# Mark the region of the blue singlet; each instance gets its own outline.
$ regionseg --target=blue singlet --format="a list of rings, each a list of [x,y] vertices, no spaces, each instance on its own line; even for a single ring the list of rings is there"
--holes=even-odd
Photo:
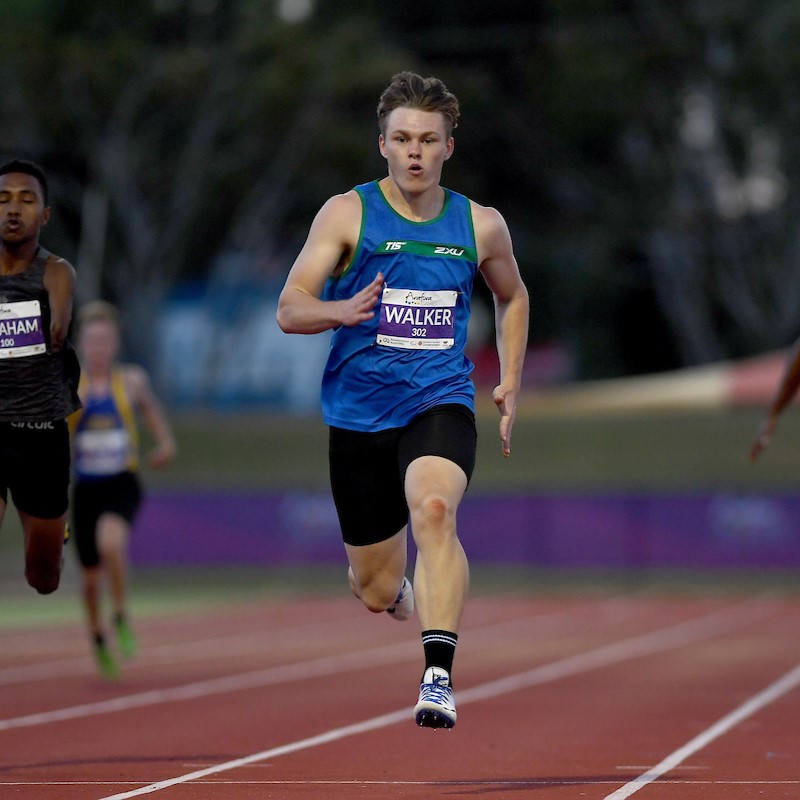
[[[478,265],[469,199],[447,189],[442,210],[436,219],[419,223],[404,218],[390,206],[376,181],[355,187],[362,201],[361,235],[350,264],[342,275],[328,281],[323,297],[327,300],[349,299],[382,272],[385,282],[382,298],[373,319],[352,327],[341,327],[335,330],[322,384],[322,407],[325,424],[357,431],[371,432],[404,426],[420,413],[442,403],[460,403],[474,410],[474,387],[470,376],[473,366],[465,354],[471,296]]]

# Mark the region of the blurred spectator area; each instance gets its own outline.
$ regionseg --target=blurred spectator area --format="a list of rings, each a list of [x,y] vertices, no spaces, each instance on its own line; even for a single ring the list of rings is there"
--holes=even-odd
[[[275,317],[280,286],[255,281],[224,286],[214,282],[185,284],[172,292],[163,306],[157,329],[158,375],[160,388],[168,402],[177,409],[207,408],[221,410],[242,410],[263,408],[301,414],[318,412],[321,377],[330,345],[331,332],[310,336],[286,335],[279,329]],[[491,317],[484,300],[476,295],[473,300],[469,355],[475,366],[473,377],[478,385],[492,388],[498,382],[499,366],[493,338]],[[564,380],[570,374],[566,350],[554,345],[541,345],[531,348],[525,367],[525,385],[531,387],[550,385]]]

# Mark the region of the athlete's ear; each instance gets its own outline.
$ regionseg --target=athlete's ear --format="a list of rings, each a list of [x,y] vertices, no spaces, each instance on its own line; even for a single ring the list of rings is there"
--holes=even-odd
[[[380,133],[378,143],[379,141],[379,150],[382,157],[387,158],[387,155],[385,149],[385,140],[383,134]]]
[[[453,153],[454,149],[454,140],[452,136],[448,139],[446,152],[443,160],[448,160]]]
[[[41,219],[41,224],[42,226],[46,225],[49,220],[51,212],[51,207],[48,206],[43,209]]]

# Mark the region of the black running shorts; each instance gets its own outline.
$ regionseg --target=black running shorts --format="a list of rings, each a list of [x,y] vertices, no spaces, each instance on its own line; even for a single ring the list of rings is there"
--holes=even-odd
[[[463,404],[443,404],[422,413],[406,426],[373,433],[358,432],[334,427],[330,427],[329,454],[331,488],[339,519],[344,542],[351,545],[361,546],[384,541],[398,532],[407,524],[409,512],[404,491],[405,473],[410,463],[419,457],[430,455],[443,457],[460,466],[469,481],[474,468],[477,440],[474,413]]]
[[[68,504],[68,490],[70,478],[70,448],[68,427],[64,419],[46,422],[0,422],[0,498],[7,503],[9,491],[14,504],[18,510],[38,519],[57,519],[66,512]]]
[[[77,480],[74,487],[71,508],[71,533],[76,546],[80,563],[85,567],[96,566],[100,561],[96,537],[96,528],[99,517],[105,513],[111,513],[123,518],[129,525],[133,522],[140,506],[142,495],[140,483],[136,475],[129,471],[112,476],[88,480]]]

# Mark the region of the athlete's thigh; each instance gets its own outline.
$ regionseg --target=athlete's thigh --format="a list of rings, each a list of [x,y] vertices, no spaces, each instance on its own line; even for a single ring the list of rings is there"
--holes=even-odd
[[[8,473],[11,465],[14,460],[14,455],[9,445],[11,427],[9,422],[0,422],[0,527],[4,518],[8,497],[9,477]]]
[[[86,568],[97,566],[101,560],[97,546],[96,529],[98,519],[103,509],[103,502],[101,486],[98,482],[78,480],[73,488],[70,507],[72,539],[81,565]]]
[[[371,577],[381,574],[386,574],[392,581],[405,572],[407,557],[407,528],[405,525],[402,530],[385,540],[371,544],[363,545],[355,545],[344,543],[349,563],[359,584],[365,576]]]
[[[60,562],[64,539],[64,531],[66,520],[66,513],[56,518],[38,518],[18,509],[18,513],[24,536],[26,557],[26,561],[47,561],[53,563]]]
[[[127,544],[130,530],[130,526],[127,520],[115,512],[104,512],[98,517],[96,528],[96,540],[98,549],[101,553],[124,548]]]
[[[140,483],[136,475],[129,471],[102,481],[105,488],[102,494],[100,503],[96,509],[97,515],[95,526],[98,546],[102,550],[108,547],[125,546],[133,522],[139,510],[142,495]]]
[[[454,510],[460,502],[466,489],[474,467],[477,439],[473,412],[462,404],[445,404],[431,409],[416,418],[404,431],[400,447],[401,467],[404,471],[404,491],[412,516],[422,501],[434,492],[444,498],[449,508]]]
[[[359,547],[383,542],[401,532],[407,522],[408,514],[397,458],[397,430],[367,433],[331,428],[329,442],[330,481],[344,542]]]
[[[70,447],[68,429],[64,419],[41,423],[22,423],[13,425],[13,438],[17,454],[13,470],[9,475],[10,493],[17,509],[33,517],[44,520],[61,518],[67,510],[70,475]]]
[[[433,495],[442,497],[450,509],[455,510],[461,501],[468,486],[466,476],[461,467],[449,460],[438,456],[421,456],[410,464],[406,472],[405,492],[412,517],[414,512],[425,499]]]

